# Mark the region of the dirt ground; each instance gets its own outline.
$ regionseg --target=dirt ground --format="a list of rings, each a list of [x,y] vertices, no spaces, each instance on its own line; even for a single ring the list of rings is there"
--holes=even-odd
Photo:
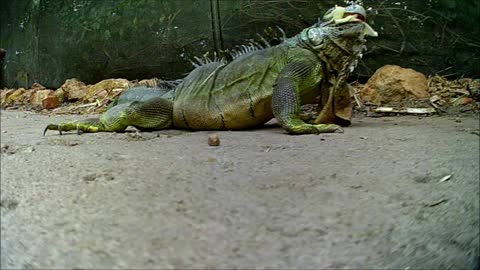
[[[346,128],[343,134],[290,136],[274,123],[258,130],[218,132],[222,145],[213,148],[206,143],[209,132],[190,132],[174,130],[148,133],[106,133],[59,136],[54,130],[42,136],[43,128],[49,123],[85,118],[82,116],[50,116],[18,111],[1,111],[1,268],[197,268],[314,268],[479,269],[479,184],[480,144],[478,115],[457,118],[452,116],[355,118],[353,126]],[[439,181],[447,175],[453,175],[446,181]]]

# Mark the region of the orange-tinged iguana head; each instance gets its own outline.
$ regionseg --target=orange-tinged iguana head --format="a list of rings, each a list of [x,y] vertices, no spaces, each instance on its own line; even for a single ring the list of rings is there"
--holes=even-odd
[[[322,60],[329,64],[330,68],[339,71],[344,70],[348,65],[349,71],[353,70],[359,57],[362,57],[362,53],[365,48],[365,36],[379,36],[364,20],[366,19],[366,13],[364,8],[358,4],[354,4],[346,7],[336,6],[328,11],[323,18],[327,22],[320,22],[310,27],[303,30],[300,34],[295,37],[294,42],[297,46],[305,47],[317,53]]]

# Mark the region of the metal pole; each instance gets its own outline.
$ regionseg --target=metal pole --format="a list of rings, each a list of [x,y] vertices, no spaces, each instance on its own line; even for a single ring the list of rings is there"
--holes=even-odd
[[[219,0],[210,0],[211,15],[212,29],[214,46],[215,52],[219,55],[220,55],[224,48],[223,43],[222,31],[221,26],[221,19],[220,15]]]

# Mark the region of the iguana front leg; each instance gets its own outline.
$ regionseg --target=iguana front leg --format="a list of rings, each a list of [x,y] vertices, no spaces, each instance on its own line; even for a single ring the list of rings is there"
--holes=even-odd
[[[43,135],[45,136],[47,130],[58,130],[60,135],[62,135],[62,131],[67,131],[76,130],[78,134],[85,132],[91,132],[89,133],[97,132],[106,131],[105,127],[101,122],[99,118],[90,118],[80,121],[68,122],[57,124],[49,124],[44,130]]]
[[[332,124],[307,124],[301,119],[300,112],[301,103],[300,96],[300,91],[299,87],[302,85],[302,80],[312,79],[312,72],[314,72],[314,68],[309,62],[293,62],[286,65],[286,66],[280,73],[274,86],[272,97],[272,110],[275,117],[282,126],[284,128],[291,134],[311,134],[340,132],[344,132],[338,125]]]

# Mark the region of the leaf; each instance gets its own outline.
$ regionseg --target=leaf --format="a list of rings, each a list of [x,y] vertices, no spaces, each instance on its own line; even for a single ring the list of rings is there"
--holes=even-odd
[[[448,175],[439,180],[439,183],[447,181],[452,177],[452,175]]]

